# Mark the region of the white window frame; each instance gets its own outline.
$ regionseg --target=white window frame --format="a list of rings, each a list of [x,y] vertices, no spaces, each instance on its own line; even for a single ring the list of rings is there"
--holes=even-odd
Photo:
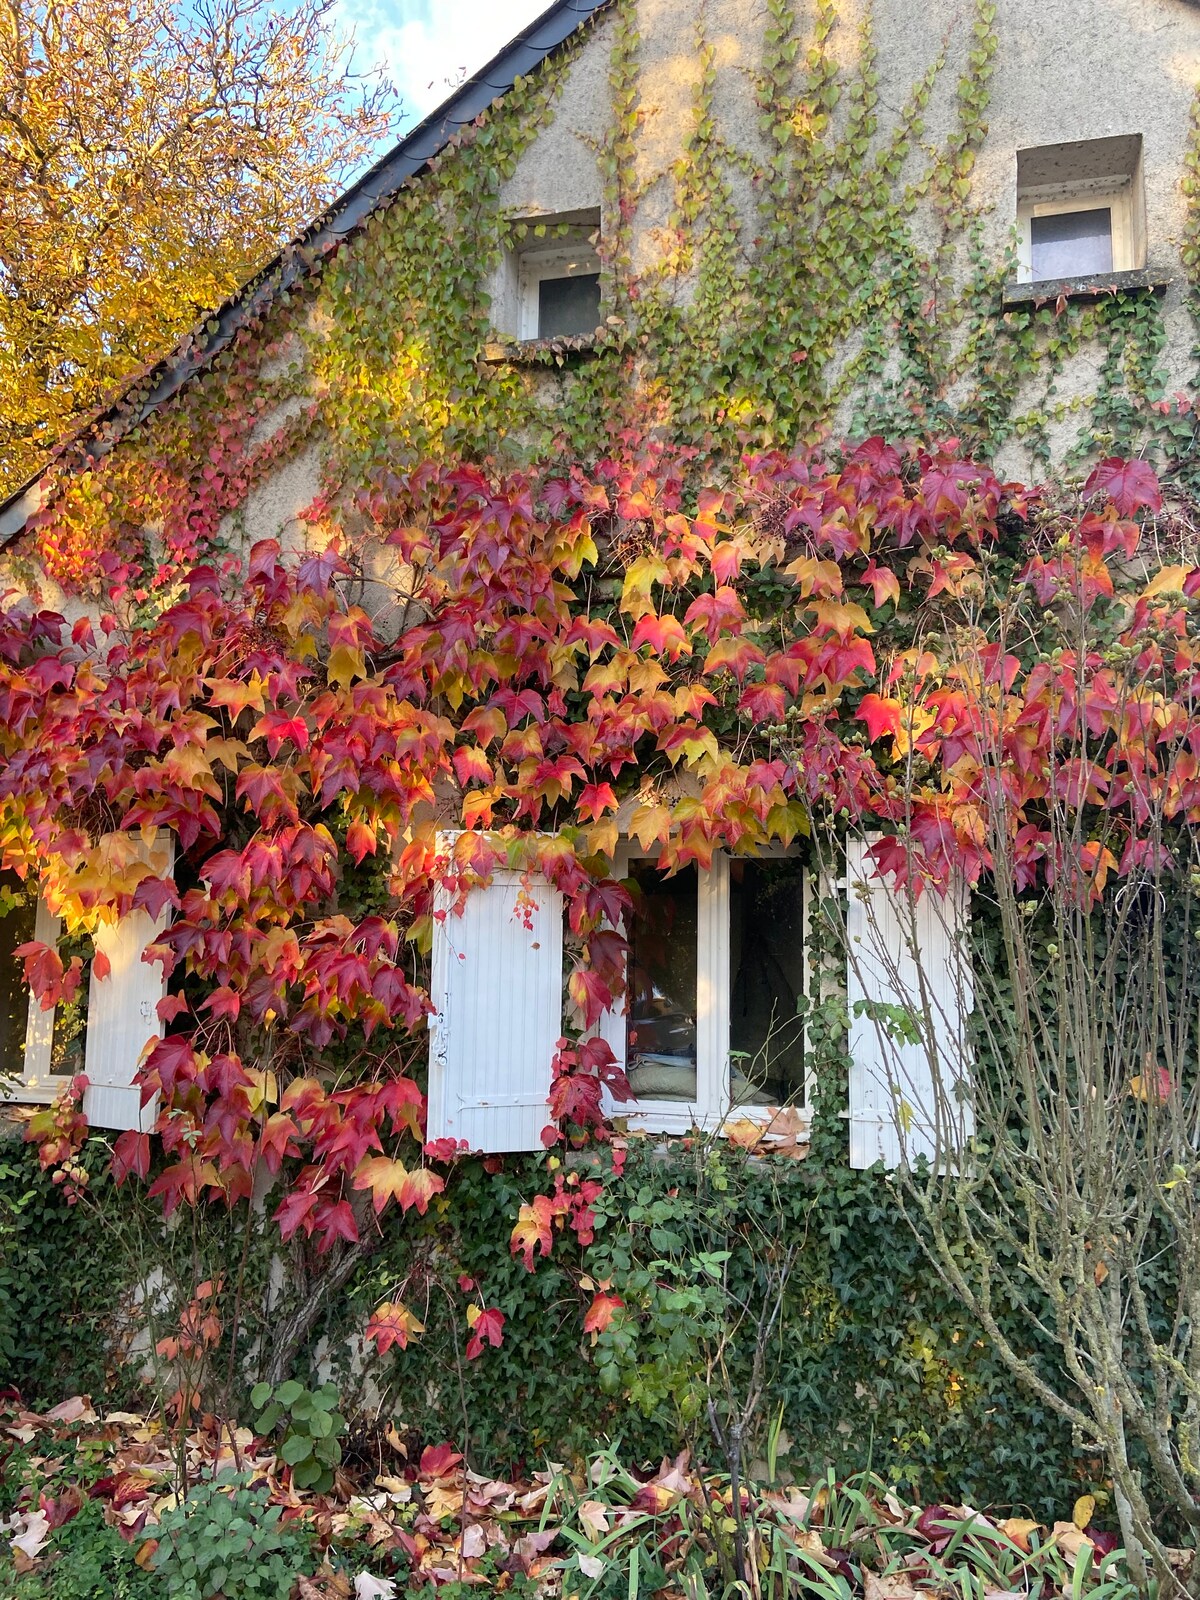
[[[643,1099],[619,1102],[605,1095],[606,1116],[623,1118],[631,1129],[667,1134],[686,1134],[694,1129],[717,1131],[730,1122],[752,1121],[768,1126],[781,1107],[733,1103],[731,1092],[731,930],[730,857],[727,852],[714,851],[711,868],[698,867],[697,984],[696,1004],[697,1076],[696,1100],[689,1102]],[[620,1069],[626,1066],[626,1001],[624,997],[603,1013],[595,1032],[609,1044]],[[614,877],[627,877],[635,861],[657,861],[657,852],[629,845],[620,847],[614,858]],[[804,1102],[794,1107],[802,1119],[802,1134],[810,1128],[815,1085],[806,1028]],[[803,876],[802,931],[807,991],[812,882],[811,868]],[[781,857],[791,853],[782,846],[761,850],[754,859]]]
[[[541,337],[539,329],[539,291],[542,281],[580,276],[600,274],[600,260],[596,249],[588,243],[572,245],[559,242],[542,248],[532,248],[521,251],[518,258],[518,339],[531,342]],[[581,337],[594,330],[586,330],[576,337]]]

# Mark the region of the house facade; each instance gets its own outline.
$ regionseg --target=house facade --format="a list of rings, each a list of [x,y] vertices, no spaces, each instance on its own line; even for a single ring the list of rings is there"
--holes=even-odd
[[[335,532],[359,544],[356,598],[385,637],[406,627],[404,563],[364,533],[364,506],[387,474],[457,460],[509,467],[601,457],[617,439],[665,440],[709,464],[847,438],[955,439],[1004,478],[1076,474],[1099,456],[1145,454],[1182,496],[1196,489],[1195,380],[1200,9],[1186,0],[1093,0],[1070,6],[1019,0],[761,0],[560,1],[361,180],[309,233],[71,442],[44,475],[0,508],[10,581],[71,621],[95,615],[111,575],[106,554],[133,548],[141,605],[153,606],[181,568],[277,540],[286,558],[321,549]],[[665,879],[635,840],[632,799],[618,812],[620,869],[640,888],[624,1008],[599,1024],[637,1097],[630,1124],[666,1134],[794,1109],[804,1130],[810,1084],[797,1003],[814,981],[805,956],[814,864],[798,850],[751,862],[724,854]],[[562,897],[505,872],[433,929],[429,1136],[495,1152],[540,1149],[551,1058],[563,1026]],[[166,916],[136,911],[83,943],[87,1022],[27,1000],[14,948],[59,939],[58,909],[14,880],[5,922],[5,1058],[18,1100],[48,1100],[80,1069],[90,1078],[84,1109],[95,1126],[149,1126],[132,1078],[167,989],[142,957]],[[903,1147],[875,1034],[862,1026],[851,1042],[850,1150],[855,1167],[929,1150],[919,1051],[903,1064],[915,1131]],[[171,871],[168,837],[108,835],[113,872]],[[949,973],[959,933],[945,916],[925,920],[919,943],[930,973]],[[963,1028],[961,984],[949,983],[940,1000],[948,1031]],[[860,999],[887,999],[885,979]]]

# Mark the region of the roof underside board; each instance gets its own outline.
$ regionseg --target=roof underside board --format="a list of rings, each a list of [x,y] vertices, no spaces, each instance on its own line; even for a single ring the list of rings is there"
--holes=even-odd
[[[557,0],[377,163],[370,168],[322,215],[204,323],[214,331],[192,334],[147,373],[137,376],[113,403],[91,418],[70,442],[92,457],[108,452],[116,440],[88,442],[140,391],[121,431],[134,426],[172,397],[251,321],[262,314],[276,294],[295,285],[311,271],[314,262],[347,237],[425,167],[464,128],[472,123],[520,79],[534,71],[586,21],[607,6],[612,0]],[[12,540],[43,502],[44,470],[0,503],[0,541]]]

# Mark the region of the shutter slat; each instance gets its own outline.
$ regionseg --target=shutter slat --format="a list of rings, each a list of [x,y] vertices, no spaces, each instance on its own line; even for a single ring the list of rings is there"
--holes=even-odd
[[[464,1139],[472,1150],[499,1153],[542,1150],[541,1134],[549,1120],[548,1100],[552,1060],[562,1029],[562,896],[549,883],[501,868],[487,886],[470,890],[461,915],[453,914],[449,896],[438,894],[434,927],[431,991],[434,1008],[430,1054],[428,1138]],[[523,910],[529,910],[532,928],[524,926]]]
[[[871,841],[847,841],[847,996],[850,1009],[850,1053],[849,1106],[851,1167],[862,1170],[881,1160],[887,1168],[914,1164],[922,1156],[944,1160],[951,1150],[961,1149],[974,1130],[969,1095],[969,1051],[966,1034],[972,996],[967,937],[969,910],[965,884],[950,890],[943,899],[926,891],[913,909],[906,895],[876,876],[866,853]],[[855,1014],[856,1003],[864,1001],[904,1006],[916,1015],[920,1041],[908,1044],[892,1037],[881,1022]],[[928,999],[928,1028],[921,1009],[922,977]]]
[[[89,990],[84,1069],[90,1082],[84,1096],[84,1112],[92,1126],[114,1129],[151,1128],[156,1113],[154,1102],[142,1109],[140,1089],[134,1085],[134,1076],[147,1044],[164,1033],[156,1008],[167,992],[162,963],[142,961],[143,952],[156,941],[169,923],[169,911],[156,920],[140,908],[111,924],[100,925],[94,937],[95,949],[108,957],[110,973],[101,980],[93,970]],[[160,844],[152,864],[159,875],[171,870],[173,843],[163,866]]]

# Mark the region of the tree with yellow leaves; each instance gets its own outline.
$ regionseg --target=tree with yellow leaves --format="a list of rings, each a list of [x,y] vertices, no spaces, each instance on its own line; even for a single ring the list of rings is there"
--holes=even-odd
[[[284,13],[269,0],[0,0],[0,489],[15,487],[113,386],[162,353],[205,312],[217,305],[317,213],[386,131],[391,105],[390,86],[349,73],[350,43],[335,30],[328,0],[295,0]]]

